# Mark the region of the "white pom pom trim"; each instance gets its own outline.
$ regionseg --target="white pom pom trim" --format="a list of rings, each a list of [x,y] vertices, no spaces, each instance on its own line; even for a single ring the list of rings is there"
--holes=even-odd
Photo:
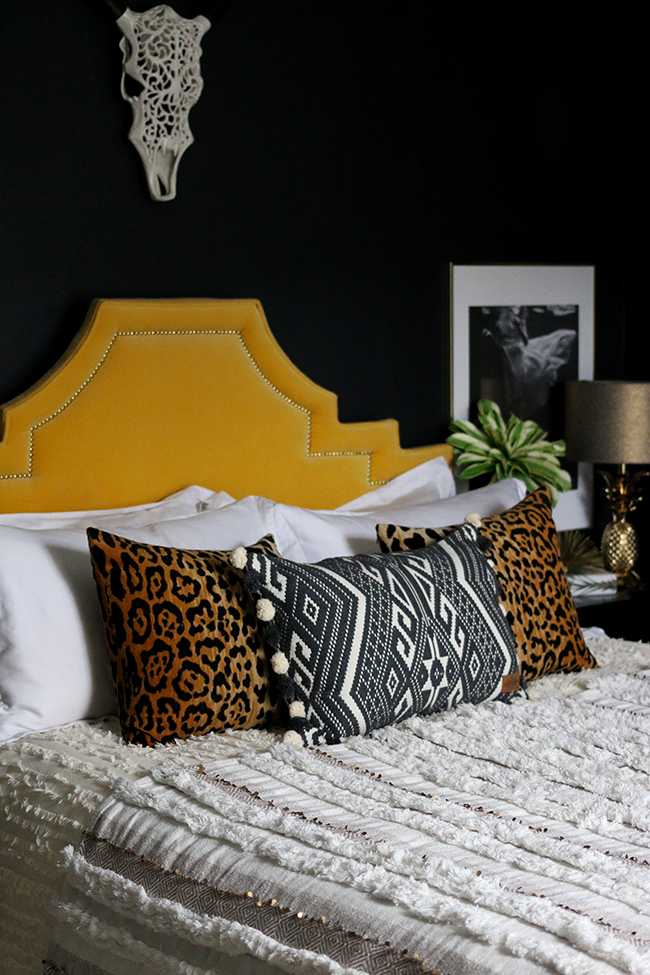
[[[269,599],[265,598],[260,598],[256,604],[256,614],[258,619],[266,622],[272,620],[275,615],[275,607]]]
[[[476,527],[482,527],[482,521],[478,513],[468,513],[465,517],[464,521],[473,525]]]
[[[246,550],[243,546],[239,546],[232,551],[231,556],[231,563],[233,567],[240,570],[246,568],[248,557]]]
[[[292,730],[289,730],[284,733],[283,740],[284,744],[292,745],[298,747],[303,747],[303,742],[301,736],[297,732]]]
[[[300,701],[294,701],[289,704],[289,716],[292,718],[304,718],[306,715],[304,704]]]
[[[289,663],[287,658],[282,651],[276,651],[271,658],[271,665],[274,672],[281,675],[287,673],[289,668]]]

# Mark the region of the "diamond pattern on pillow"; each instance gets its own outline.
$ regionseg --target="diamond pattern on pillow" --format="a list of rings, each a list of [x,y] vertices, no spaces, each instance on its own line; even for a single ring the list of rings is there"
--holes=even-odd
[[[519,665],[511,631],[498,604],[496,576],[479,547],[476,529],[468,525],[433,549],[391,556],[363,555],[328,559],[311,566],[250,552],[246,585],[273,604],[276,615],[265,631],[282,694],[289,705],[300,702],[305,717],[290,717],[290,731],[299,734],[305,744],[332,743],[417,714],[429,714],[467,702],[476,703],[490,699],[508,700],[518,686]]]
[[[585,644],[561,559],[549,490],[542,486],[528,495],[516,505],[501,514],[483,518],[479,533],[492,544],[492,557],[502,591],[501,598],[514,634],[524,680],[532,680],[552,672],[568,672],[597,667],[597,662]],[[377,525],[377,535],[382,552],[411,551],[438,544],[440,539],[457,530],[458,526],[431,528],[409,528],[393,525]]]

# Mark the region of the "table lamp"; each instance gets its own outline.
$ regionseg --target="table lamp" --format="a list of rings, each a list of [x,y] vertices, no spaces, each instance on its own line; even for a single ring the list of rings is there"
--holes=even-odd
[[[641,465],[650,463],[650,383],[615,381],[571,381],[566,384],[566,422],[565,437],[567,458],[585,462],[618,465],[617,473],[601,472],[606,482],[605,493],[613,512],[613,519],[606,528],[600,545],[606,567],[617,574],[620,583],[631,574],[638,555],[638,539],[634,528],[627,519],[629,512],[635,509],[641,499],[641,479],[647,472],[630,475],[626,469],[627,464]]]

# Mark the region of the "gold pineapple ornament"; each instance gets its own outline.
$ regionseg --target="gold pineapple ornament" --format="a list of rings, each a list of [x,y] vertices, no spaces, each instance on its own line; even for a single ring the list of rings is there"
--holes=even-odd
[[[633,569],[639,554],[638,538],[634,527],[627,519],[628,514],[635,509],[642,499],[641,480],[648,472],[639,472],[631,476],[627,474],[624,463],[615,474],[601,470],[605,483],[604,493],[612,508],[613,520],[606,526],[601,543],[601,549],[606,568],[610,571],[615,572],[621,586],[629,576],[634,579]]]
[[[620,517],[616,516],[606,527],[602,539],[601,544],[604,561],[609,571],[613,571],[620,577],[626,577],[632,569],[638,557],[638,539],[634,528],[631,523],[626,521],[625,514]]]

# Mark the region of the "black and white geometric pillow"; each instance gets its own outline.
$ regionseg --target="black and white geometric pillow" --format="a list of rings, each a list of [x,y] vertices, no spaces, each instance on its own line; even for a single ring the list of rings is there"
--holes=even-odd
[[[266,623],[265,636],[282,695],[289,705],[290,729],[286,739],[307,744],[332,743],[419,714],[427,715],[466,702],[476,703],[494,699],[509,700],[518,688],[519,663],[512,633],[500,607],[496,575],[480,548],[476,527],[468,524],[432,548],[387,555],[363,555],[328,559],[310,566],[239,549],[240,564],[247,557],[246,585],[257,598],[257,614]]]

